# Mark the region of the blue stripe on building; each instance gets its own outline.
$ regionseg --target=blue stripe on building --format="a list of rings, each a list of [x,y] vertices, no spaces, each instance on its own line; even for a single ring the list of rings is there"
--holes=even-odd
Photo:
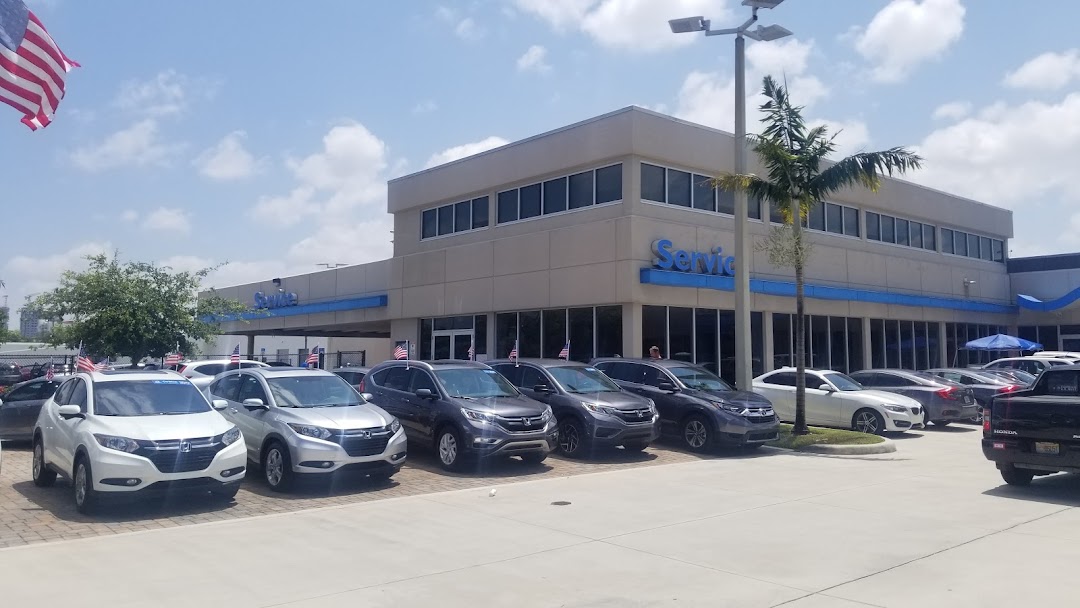
[[[1077,301],[1080,297],[1080,288],[1077,288],[1058,298],[1046,301],[1042,301],[1031,296],[1020,294],[1017,297],[1017,306],[1027,309],[1044,312],[1049,312],[1063,308]]]

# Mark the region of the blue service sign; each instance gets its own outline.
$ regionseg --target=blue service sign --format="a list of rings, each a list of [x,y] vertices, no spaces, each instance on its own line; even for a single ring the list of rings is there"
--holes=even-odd
[[[256,309],[269,309],[286,307],[298,305],[298,295],[294,292],[287,292],[272,293],[268,295],[260,291],[254,294],[254,303]]]
[[[672,241],[665,239],[660,239],[653,242],[652,249],[654,256],[653,265],[659,269],[701,274],[713,274],[725,276],[734,276],[734,266],[735,256],[722,256],[722,247],[716,247],[710,252],[692,252],[680,249],[674,250]]]

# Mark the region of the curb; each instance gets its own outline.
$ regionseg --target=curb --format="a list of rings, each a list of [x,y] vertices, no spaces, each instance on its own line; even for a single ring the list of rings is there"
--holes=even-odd
[[[811,445],[794,451],[833,455],[867,455],[893,453],[897,451],[895,442],[886,438],[883,442],[874,444],[860,445],[829,445],[825,444]]]

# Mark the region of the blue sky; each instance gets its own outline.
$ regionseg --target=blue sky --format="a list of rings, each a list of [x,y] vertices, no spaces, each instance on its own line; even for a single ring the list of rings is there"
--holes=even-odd
[[[69,56],[83,65],[68,76],[68,92],[52,127],[31,133],[8,107],[0,107],[0,135],[7,225],[0,270],[13,309],[28,295],[50,288],[63,269],[78,268],[83,254],[118,249],[125,258],[153,260],[186,269],[229,261],[212,279],[220,285],[318,269],[317,263],[360,263],[389,256],[391,233],[385,206],[386,179],[633,104],[730,130],[733,108],[731,39],[668,34],[665,19],[700,13],[712,18],[714,27],[741,22],[747,11],[735,0],[477,0],[465,2],[319,0],[305,3],[276,0],[188,0],[184,2],[32,0],[28,2]],[[1080,19],[1080,2],[1048,0],[1037,5],[1001,0],[787,0],[778,10],[762,12],[762,23],[780,23],[797,34],[780,42],[748,44],[750,88],[766,73],[785,75],[808,117],[840,128],[843,151],[912,145],[926,157],[927,168],[910,179],[1017,211],[1013,256],[1080,250],[1080,186],[1070,179],[1080,155],[1080,55],[1072,26]]]

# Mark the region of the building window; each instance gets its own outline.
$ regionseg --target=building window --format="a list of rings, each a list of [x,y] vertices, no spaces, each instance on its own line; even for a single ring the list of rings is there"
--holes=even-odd
[[[662,203],[666,202],[666,193],[665,168],[645,163],[641,163],[641,199],[645,200]]]
[[[518,189],[498,193],[497,198],[497,221],[499,224],[519,220],[518,209]]]
[[[866,231],[868,240],[901,245],[921,249],[936,251],[936,243],[933,235],[936,230],[936,226],[915,221],[867,211],[866,216],[867,227]]]
[[[917,370],[922,370],[941,366],[939,323],[932,321],[900,321],[871,319],[871,362],[873,368],[899,368]],[[946,340],[946,350],[954,349],[954,341]]]
[[[934,226],[927,224],[922,224],[923,234],[923,248],[929,250],[936,251],[935,230]]]
[[[824,204],[816,204],[811,208],[807,218],[806,227],[812,230],[825,231],[826,229],[826,212]]]
[[[719,363],[718,350],[718,311],[713,309],[696,309],[694,320],[694,352],[696,360],[699,364],[716,369]]]
[[[713,188],[710,179],[702,175],[695,174],[692,178],[693,184],[693,206],[697,209],[707,211],[717,211],[716,205],[717,190]],[[733,196],[731,200],[732,209],[729,213],[733,213]]]
[[[596,190],[595,203],[596,205],[612,202],[621,201],[623,196],[622,189],[622,164],[617,164],[595,170]]]
[[[659,306],[642,306],[642,342],[639,354],[630,356],[648,357],[651,346],[657,346],[660,350],[661,357],[668,358],[667,335],[667,307]]]
[[[670,307],[668,310],[669,348],[668,358],[691,362],[695,361],[694,346],[694,308]]]
[[[867,239],[881,241],[880,222],[880,215],[872,212],[866,212],[866,225]]]
[[[454,213],[455,219],[454,223],[456,227],[464,227],[463,230],[469,230],[472,226],[471,212],[472,210],[471,201],[465,201],[454,205]]]
[[[440,236],[483,228],[488,226],[488,196],[423,210],[421,222],[421,239],[427,239]],[[512,208],[513,213],[517,213],[516,200]],[[500,203],[500,218],[504,215],[503,207]],[[508,204],[507,211],[511,210]]]
[[[594,179],[593,180],[594,173],[591,171],[570,175],[568,184],[569,194],[569,209],[576,209],[586,207],[593,204]]]
[[[661,350],[661,357],[697,363],[733,383],[735,372],[735,318],[734,311],[655,306],[642,306],[642,339],[640,352],[626,355],[634,357],[647,357],[650,346],[656,346]],[[751,312],[751,333],[752,371],[755,376],[763,372],[762,359],[764,350],[763,313]]]
[[[556,358],[569,339],[570,345],[570,360],[588,362],[594,357],[619,355],[622,348],[622,321],[621,306],[603,306],[568,309],[552,309],[541,311],[527,311],[512,313],[500,313],[496,315],[496,349],[495,358],[505,358],[517,342],[521,357],[539,357]]]
[[[422,239],[431,238],[437,236],[437,209],[427,209],[422,214],[422,232],[421,237]]]
[[[807,367],[813,369],[829,369],[845,372],[857,371],[862,368],[862,320],[858,318],[812,316],[806,315],[804,326],[804,336]],[[795,350],[794,315],[783,313],[773,313],[773,368],[795,365]]]
[[[567,210],[567,178],[563,177],[547,181],[543,183],[543,215],[562,212]]]
[[[518,313],[518,327],[519,355],[522,357],[541,357],[541,334],[542,328],[540,311],[527,311]]]
[[[941,242],[942,240],[941,250],[943,253],[954,254],[954,235],[953,231],[942,227],[941,232]]]
[[[667,202],[670,204],[685,207],[691,207],[691,174],[686,172],[669,169],[667,173]]]
[[[568,321],[569,325],[568,338],[570,342],[570,358],[575,361],[588,362],[594,357],[594,308],[575,308],[568,311]]]
[[[597,357],[613,356],[622,354],[623,348],[623,330],[622,309],[621,305],[595,307],[595,322],[596,330],[595,334],[596,352]]]
[[[541,215],[542,207],[542,188],[540,183],[523,187],[519,189],[519,219],[527,219]]]
[[[473,342],[475,355],[487,355],[487,332],[488,328],[487,321],[487,315],[476,315],[474,318],[474,338]]]
[[[895,224],[896,244],[906,246],[910,245],[909,238],[909,224],[908,220],[897,218]]]
[[[714,187],[710,177],[641,162],[641,200],[668,204],[731,215],[735,215],[735,192]],[[748,195],[748,217],[761,220],[761,201]],[[776,223],[783,220],[773,219]]]
[[[971,258],[1004,263],[1004,241],[961,231],[941,228],[942,252]]]
[[[497,193],[497,220],[499,224],[564,212],[570,210],[622,200],[622,164],[618,164],[598,169],[582,172]]]
[[[487,227],[489,223],[489,198],[486,196],[472,200],[472,228],[477,229]]]
[[[843,209],[843,234],[850,236],[859,237],[861,234],[859,223],[859,209],[844,206]]]
[[[825,203],[826,223],[826,230],[831,233],[843,234],[843,208],[839,205],[829,203]]]

